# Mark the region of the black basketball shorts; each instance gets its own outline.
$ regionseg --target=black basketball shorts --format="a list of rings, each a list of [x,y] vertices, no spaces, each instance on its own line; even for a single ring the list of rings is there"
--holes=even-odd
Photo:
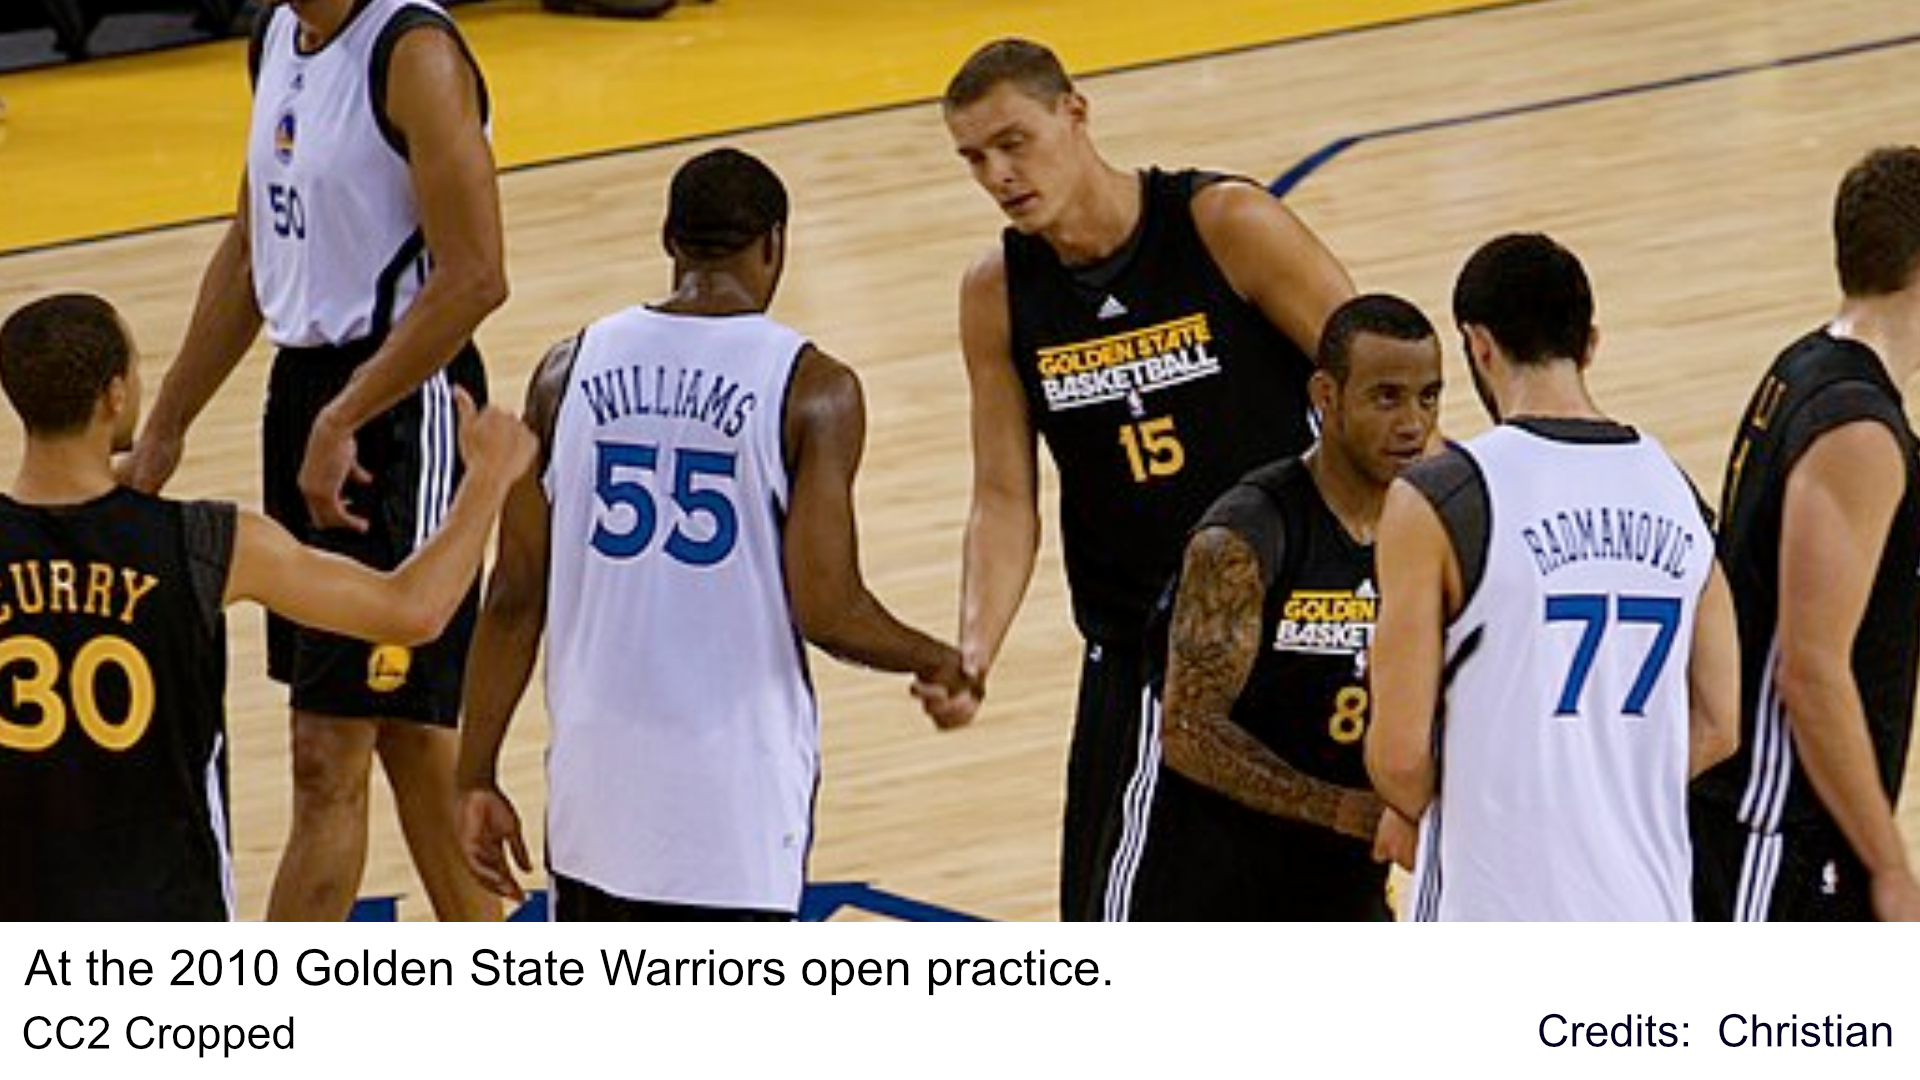
[[[453,385],[464,387],[478,405],[486,402],[486,380],[480,357],[471,343],[419,390],[356,432],[356,459],[373,477],[371,484],[346,483],[345,498],[351,511],[369,521],[367,532],[315,528],[297,483],[313,421],[378,345],[362,342],[340,346],[281,349],[271,371],[262,431],[264,510],[303,543],[347,556],[384,571],[401,564],[444,520],[460,477]],[[298,626],[276,616],[268,616],[269,676],[289,686],[292,708],[337,717],[402,719],[449,727],[457,721],[466,655],[478,607],[477,581],[441,638],[411,649],[390,643],[362,642]]]

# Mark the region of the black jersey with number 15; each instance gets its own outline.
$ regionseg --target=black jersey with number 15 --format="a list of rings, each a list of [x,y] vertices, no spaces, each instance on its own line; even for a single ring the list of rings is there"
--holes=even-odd
[[[1202,242],[1190,208],[1195,194],[1210,182],[1237,182],[1192,172],[1166,173],[1154,168],[1142,174],[1142,215],[1135,233],[1118,252],[1096,264],[1069,267],[1044,240],[1008,230],[1003,238],[1010,306],[1012,353],[1035,429],[1045,439],[1059,471],[1064,555],[1077,625],[1089,640],[1137,642],[1158,593],[1177,566],[1184,536],[1215,498],[1252,467],[1303,451],[1312,439],[1306,386],[1313,362],[1230,285]]]

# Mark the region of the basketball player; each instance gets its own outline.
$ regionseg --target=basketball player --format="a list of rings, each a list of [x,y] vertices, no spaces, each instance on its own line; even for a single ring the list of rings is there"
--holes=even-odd
[[[1397,297],[1362,295],[1337,309],[1323,330],[1310,390],[1323,433],[1313,450],[1254,470],[1217,500],[1194,528],[1173,593],[1169,641],[1148,653],[1156,667],[1164,655],[1164,690],[1151,678],[1145,722],[1150,756],[1162,755],[1162,765],[1128,793],[1151,807],[1144,830],[1124,837],[1109,891],[1109,919],[1387,919],[1384,866],[1371,855],[1383,808],[1367,778],[1360,745],[1368,718],[1367,657],[1375,607],[1372,539],[1385,492],[1400,468],[1418,458],[1434,430],[1441,386],[1441,353],[1432,325],[1415,307]]]
[[[1920,148],[1899,147],[1869,153],[1841,182],[1833,217],[1842,302],[1834,320],[1791,345],[1772,365],[1749,404],[1728,466],[1721,545],[1740,617],[1744,683],[1741,754],[1701,778],[1693,790],[1696,914],[1705,920],[1920,919],[1920,890],[1893,815],[1908,754],[1920,644],[1920,459],[1898,390],[1920,363]]]
[[[263,432],[266,510],[297,536],[380,568],[395,565],[442,521],[454,485],[452,389],[459,385],[484,402],[486,381],[470,335],[506,295],[498,198],[485,128],[486,94],[478,72],[448,17],[423,0],[289,0],[261,11],[253,40],[254,106],[239,211],[206,270],[187,335],[126,474],[136,488],[158,490],[178,462],[188,427],[247,350],[263,320],[276,347]],[[269,673],[290,685],[294,799],[291,830],[268,907],[273,919],[338,919],[349,913],[366,861],[368,778],[376,749],[393,788],[404,834],[437,916],[444,918],[498,917],[498,905],[465,871],[454,834],[452,773],[461,678],[476,599],[464,607],[443,638],[411,650],[392,642],[363,642],[269,620]]]
[[[1497,426],[1407,470],[1388,493],[1379,533],[1380,610],[1373,650],[1373,723],[1366,742],[1366,764],[1382,799],[1421,827],[1410,913],[1414,919],[1688,920],[1691,916],[1687,780],[1732,751],[1737,729],[1738,647],[1732,608],[1703,509],[1688,479],[1655,440],[1600,413],[1583,379],[1597,343],[1590,286],[1577,257],[1543,234],[1505,235],[1479,248],[1458,275],[1453,302],[1473,376]]]
[[[116,486],[108,455],[129,443],[140,402],[133,344],[111,307],[95,296],[59,295],[29,303],[0,325],[0,381],[28,434],[19,474],[0,504],[0,764],[0,920],[220,919],[234,916],[226,801],[224,605],[247,598],[313,626],[400,642],[424,641],[439,633],[467,592],[506,492],[537,451],[532,434],[508,415],[480,412],[461,394],[461,450],[470,473],[441,530],[394,571],[383,572],[298,544],[277,522],[223,503],[169,501]]]
[[[1210,503],[1249,469],[1304,450],[1311,441],[1306,386],[1321,325],[1353,289],[1343,268],[1282,204],[1253,182],[1193,172],[1125,171],[1108,164],[1089,138],[1088,106],[1050,50],[1027,40],[999,40],[967,59],[947,88],[943,113],[955,147],[979,184],[1010,219],[1001,242],[967,272],[960,301],[962,346],[970,385],[974,483],[964,549],[960,647],[976,683],[990,670],[1031,578],[1039,535],[1035,436],[1044,436],[1060,474],[1062,532],[1074,617],[1086,645],[1067,783],[1061,863],[1061,913],[1067,919],[1098,918],[1122,814],[1121,792],[1137,764],[1143,634],[1149,608],[1179,564],[1185,533]],[[923,686],[928,711],[951,719],[972,714],[977,698],[952,699]]]
[[[766,315],[784,265],[788,200],[778,176],[751,155],[724,148],[690,159],[673,176],[664,231],[676,288],[666,300],[601,319],[548,353],[529,390],[527,413],[547,448],[543,468],[515,486],[476,639],[460,765],[462,844],[477,875],[502,896],[521,894],[502,847],[529,870],[517,814],[494,780],[497,755],[545,630],[549,719],[547,836],[554,914],[563,920],[791,919],[798,911],[818,773],[817,710],[797,635],[847,662],[910,673],[955,695],[968,693],[957,651],[897,622],[867,590],[859,572],[852,490],[866,429],[860,383],[851,371]]]

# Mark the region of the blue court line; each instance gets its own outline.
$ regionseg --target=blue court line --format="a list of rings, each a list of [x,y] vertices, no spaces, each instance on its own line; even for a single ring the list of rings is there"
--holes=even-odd
[[[1920,44],[1920,31],[1901,35],[1769,60],[1677,76],[1462,115],[1396,125],[1334,139],[1286,170],[1268,186],[1276,196],[1284,196],[1314,173],[1351,148],[1365,142],[1477,124],[1732,79],[1758,73],[1788,69]]]
[[[963,922],[986,921],[977,916],[877,888],[865,882],[810,882],[804,888],[798,920],[803,922],[824,921],[843,908],[852,908],[901,921],[926,922]],[[357,899],[348,917],[349,922],[398,922],[398,896],[374,896]],[[549,897],[545,889],[528,890],[526,900],[506,918],[510,922],[547,922]]]

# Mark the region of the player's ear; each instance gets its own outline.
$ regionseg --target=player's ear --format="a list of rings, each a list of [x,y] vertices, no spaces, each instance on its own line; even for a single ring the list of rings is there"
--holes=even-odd
[[[1460,326],[1463,350],[1467,361],[1470,367],[1485,371],[1490,360],[1493,350],[1493,339],[1485,327],[1479,324],[1465,323]]]
[[[1334,377],[1324,369],[1316,369],[1310,377],[1308,388],[1311,403],[1314,410],[1324,424],[1331,411],[1338,394],[1339,386]]]
[[[1589,329],[1588,336],[1584,351],[1578,362],[1579,369],[1584,371],[1596,354],[1600,341],[1600,331],[1597,325],[1592,325]]]
[[[1088,101],[1078,90],[1070,90],[1063,94],[1056,104],[1056,109],[1062,111],[1073,122],[1084,125],[1089,118],[1090,108]]]

